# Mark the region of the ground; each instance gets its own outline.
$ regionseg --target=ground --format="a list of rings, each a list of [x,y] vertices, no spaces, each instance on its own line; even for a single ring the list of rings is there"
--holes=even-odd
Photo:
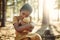
[[[15,29],[14,29],[13,24],[8,22],[6,23],[6,27],[2,27],[2,28],[0,28],[0,40],[15,40],[16,35],[15,35]],[[35,33],[38,29],[40,29],[40,25],[38,27],[36,27],[33,29],[32,33]],[[55,35],[59,35],[60,33],[58,33],[55,31],[54,27],[51,26],[51,27]],[[57,27],[58,30],[60,30],[60,28],[59,27]],[[55,40],[60,40],[60,38]],[[59,25],[56,25],[56,26],[59,26]],[[54,24],[55,25],[55,24]]]

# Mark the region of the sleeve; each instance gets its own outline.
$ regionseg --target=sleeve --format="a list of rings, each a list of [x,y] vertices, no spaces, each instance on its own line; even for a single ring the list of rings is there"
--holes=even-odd
[[[18,24],[19,23],[17,17],[15,15],[13,18],[13,24],[16,23]]]

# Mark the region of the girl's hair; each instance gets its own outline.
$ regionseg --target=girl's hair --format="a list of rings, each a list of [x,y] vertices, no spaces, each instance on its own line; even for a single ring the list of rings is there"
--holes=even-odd
[[[28,4],[24,4],[20,10],[21,11],[27,10],[28,11],[31,13],[32,11],[32,7],[27,3]]]

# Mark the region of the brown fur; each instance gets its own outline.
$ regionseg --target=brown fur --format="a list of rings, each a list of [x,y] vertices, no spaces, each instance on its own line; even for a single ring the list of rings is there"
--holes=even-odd
[[[28,36],[21,39],[22,40],[42,40],[40,36],[41,35],[34,34],[29,36]]]

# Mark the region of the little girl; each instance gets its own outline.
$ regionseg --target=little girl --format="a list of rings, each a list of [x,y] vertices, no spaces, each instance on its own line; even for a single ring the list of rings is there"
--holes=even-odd
[[[21,37],[23,37],[23,35],[26,35],[33,30],[32,29],[34,28],[33,25],[31,24],[31,17],[29,16],[31,13],[32,12],[32,9],[31,6],[29,4],[26,4],[20,9],[20,15],[19,16],[16,16],[13,18],[13,24],[16,31],[16,39],[15,40],[20,40]],[[28,16],[29,17],[29,20],[26,20]],[[30,20],[30,21],[29,21]],[[29,22],[28,21],[29,21]]]
[[[31,6],[29,4],[25,4],[25,6],[24,4],[20,10],[20,15],[19,16],[15,16],[13,19],[13,24],[16,31],[16,36],[15,40],[23,40],[25,39],[21,39],[27,36],[25,35],[29,35],[27,34],[32,31],[34,27],[31,22],[32,19],[31,16],[28,16],[31,14],[32,10]]]

